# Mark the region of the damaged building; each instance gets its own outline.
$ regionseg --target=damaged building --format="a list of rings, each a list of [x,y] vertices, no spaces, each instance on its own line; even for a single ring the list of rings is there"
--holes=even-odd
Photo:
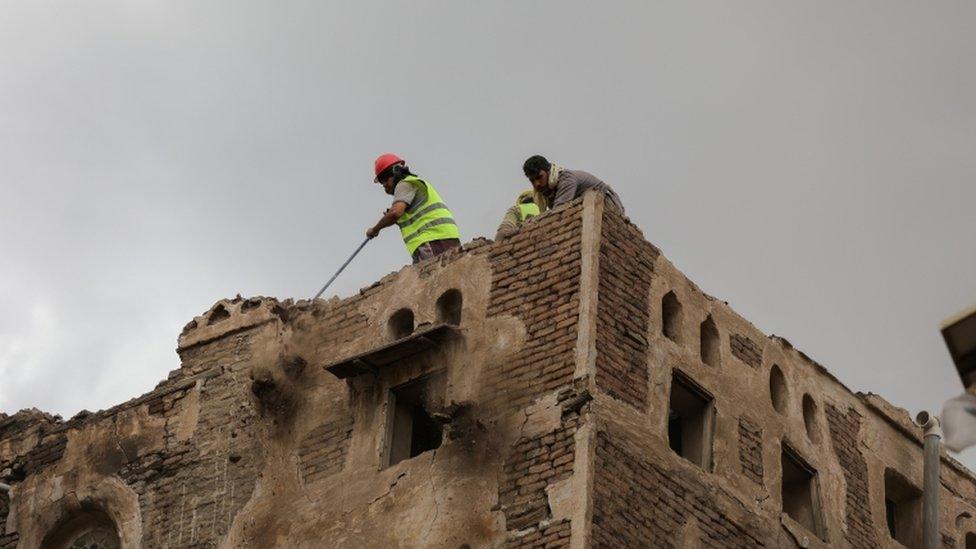
[[[476,240],[462,249],[393,273],[349,298],[294,302],[263,298],[222,300],[186,326],[177,343],[182,366],[149,393],[104,411],[79,414],[66,421],[35,409],[0,417],[0,481],[12,488],[0,494],[0,547],[358,547],[916,547],[921,539],[922,434],[904,412],[875,395],[854,393],[783,338],[767,335],[686,278],[629,222],[594,193],[526,223],[519,233],[496,242]],[[976,484],[970,471],[943,454],[940,535],[946,547],[976,547]]]

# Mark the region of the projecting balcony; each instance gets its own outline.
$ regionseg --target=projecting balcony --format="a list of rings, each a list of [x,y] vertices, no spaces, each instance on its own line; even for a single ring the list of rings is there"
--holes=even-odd
[[[459,329],[453,325],[445,323],[441,323],[421,328],[409,335],[363,353],[326,365],[325,369],[340,379],[344,379],[372,372],[376,373],[382,368],[394,363],[437,347],[460,333]]]

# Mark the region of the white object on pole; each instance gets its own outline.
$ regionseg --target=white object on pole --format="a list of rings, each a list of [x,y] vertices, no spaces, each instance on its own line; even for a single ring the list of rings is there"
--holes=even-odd
[[[968,392],[944,402],[941,417],[942,427],[944,434],[943,445],[951,451],[958,452],[976,444],[976,397]]]

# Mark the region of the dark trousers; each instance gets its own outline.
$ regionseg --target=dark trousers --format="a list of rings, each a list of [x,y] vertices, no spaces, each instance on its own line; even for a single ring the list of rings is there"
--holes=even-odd
[[[415,264],[421,261],[435,257],[449,250],[460,247],[460,239],[445,239],[443,240],[437,240],[425,243],[419,246],[412,254],[413,263]]]

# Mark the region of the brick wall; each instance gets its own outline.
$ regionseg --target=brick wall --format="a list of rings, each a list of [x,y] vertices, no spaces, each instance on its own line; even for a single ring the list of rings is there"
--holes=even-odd
[[[523,321],[527,332],[525,346],[512,360],[491,366],[487,375],[489,405],[503,409],[521,408],[539,396],[571,383],[575,367],[575,350],[579,309],[579,291],[581,262],[580,241],[582,221],[582,200],[578,199],[569,205],[527,223],[520,232],[493,245],[488,250],[492,276],[487,316],[512,315]]]
[[[498,497],[498,505],[505,515],[509,546],[520,547],[556,547],[568,545],[570,521],[564,520],[553,523],[546,490],[549,486],[572,475],[576,451],[575,434],[579,426],[583,409],[590,400],[590,395],[579,386],[564,388],[558,395],[557,400],[562,409],[560,426],[548,432],[533,436],[520,438],[513,444],[504,462]]]
[[[138,493],[143,521],[143,543],[146,547],[201,545],[214,547],[227,531],[235,515],[250,498],[262,461],[262,454],[257,438],[256,412],[249,395],[250,382],[246,368],[251,357],[251,336],[247,332],[210,343],[197,355],[201,364],[185,359],[183,364],[196,371],[206,371],[208,367],[217,369],[213,376],[201,380],[199,400],[200,408],[196,431],[191,441],[178,442],[175,432],[175,413],[188,391],[182,390],[164,396],[156,406],[167,419],[164,437],[166,442],[164,450],[149,454],[125,465],[118,475]]]
[[[760,368],[762,361],[762,349],[756,343],[746,336],[734,334],[730,338],[730,346],[732,354],[737,358],[746,364],[755,368]]]
[[[690,518],[694,517],[698,523],[704,546],[763,547],[765,535],[756,524],[740,524],[727,515],[715,501],[718,496],[714,486],[703,484],[696,477],[664,469],[661,464],[647,457],[639,455],[612,441],[606,433],[601,431],[597,435],[594,486],[593,521],[593,547],[673,547],[679,538],[678,533]]]
[[[742,472],[748,478],[759,485],[763,485],[762,428],[746,418],[739,418],[739,459]]]
[[[828,404],[825,408],[833,450],[841,466],[846,483],[846,525],[845,538],[853,547],[873,547],[878,545],[870,512],[866,463],[859,449],[859,435],[862,417],[853,409],[848,409],[846,413],[842,412],[835,406]]]
[[[596,378],[597,386],[611,396],[642,410],[646,408],[648,373],[647,360],[648,342],[646,338],[651,310],[649,299],[649,290],[653,275],[653,265],[660,252],[643,238],[639,230],[627,222],[613,207],[606,207],[602,220],[602,237],[600,245],[598,311],[596,347],[598,355]]]
[[[325,478],[340,471],[344,464],[352,434],[353,420],[351,414],[327,422],[314,429],[304,437],[298,449],[299,467],[303,482],[309,483]]]

